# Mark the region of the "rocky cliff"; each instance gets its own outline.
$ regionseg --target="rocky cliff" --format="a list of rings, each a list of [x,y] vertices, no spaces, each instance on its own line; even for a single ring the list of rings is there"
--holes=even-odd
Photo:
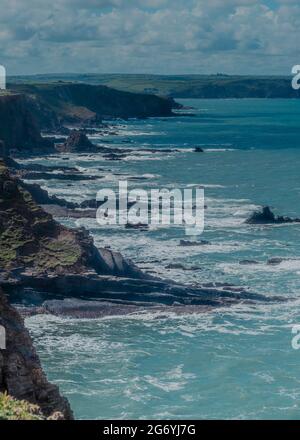
[[[71,419],[73,415],[67,400],[61,396],[57,387],[49,383],[44,373],[28,332],[25,328],[22,318],[14,308],[10,306],[2,289],[0,287],[0,325],[4,327],[6,331],[6,349],[0,349],[0,392],[6,392],[11,396],[21,400],[25,400],[39,406],[44,416],[59,419]]]
[[[4,160],[0,160],[0,274],[8,276],[21,268],[36,276],[43,274],[51,275],[56,274],[81,274],[91,270],[95,274],[105,274],[123,276],[139,276],[140,272],[134,265],[125,261],[119,253],[104,249],[97,249],[93,244],[93,240],[85,229],[68,229],[57,222],[39,206],[35,202],[20,180],[12,177],[7,169]]]
[[[13,299],[18,298],[24,303],[40,306],[47,300],[47,311],[55,310],[63,313],[62,309],[70,305],[63,302],[53,308],[49,306],[49,300],[69,298],[81,298],[90,303],[72,303],[71,310],[85,309],[89,315],[113,313],[127,313],[129,305],[141,309],[146,307],[165,306],[178,307],[178,305],[189,307],[197,307],[201,310],[242,300],[269,301],[273,299],[228,285],[220,286],[212,284],[208,286],[181,285],[173,281],[155,278],[143,272],[119,253],[106,248],[96,248],[89,233],[83,229],[71,229],[63,226],[34,201],[26,186],[18,178],[12,177],[5,164],[4,160],[0,161],[0,282]],[[96,313],[92,299],[102,302]],[[103,303],[109,304],[103,313]]]
[[[103,119],[126,118],[138,118],[172,116],[172,110],[174,103],[169,99],[153,95],[125,92],[112,89],[105,86],[58,82],[59,83],[39,84],[35,85],[21,84],[10,86],[14,92],[22,93],[31,98],[35,105],[32,105],[32,110],[42,129],[49,129],[58,124],[99,124]]]
[[[19,94],[5,94],[0,96],[0,140],[4,141],[8,151],[17,153],[36,152],[42,151],[46,153],[53,151],[53,146],[51,142],[41,137],[39,128],[35,118],[30,109],[29,100],[26,96]]]

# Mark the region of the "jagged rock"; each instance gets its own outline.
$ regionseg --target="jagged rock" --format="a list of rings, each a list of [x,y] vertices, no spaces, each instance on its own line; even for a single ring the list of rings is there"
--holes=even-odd
[[[49,383],[44,373],[28,332],[24,326],[23,320],[15,309],[9,305],[2,289],[0,287],[0,324],[5,328],[6,334],[6,350],[0,350],[0,392],[6,392],[13,397],[21,400],[25,400],[39,406],[42,412],[46,417],[53,416],[65,419],[72,419],[73,415],[68,402],[65,398],[60,395],[58,387]]]
[[[207,245],[211,244],[210,242],[206,240],[194,241],[184,240],[180,240],[180,241],[179,245],[182,246],[188,247],[191,246],[196,246]]]
[[[271,210],[269,206],[264,206],[261,211],[255,211],[246,221],[247,224],[274,224],[295,223],[300,223],[300,218],[292,218],[284,216],[276,216]]]
[[[194,152],[201,153],[205,152],[204,151],[203,148],[199,147],[195,147]]]
[[[37,203],[41,205],[56,205],[60,207],[65,207],[70,209],[74,209],[78,207],[77,203],[67,201],[67,200],[58,197],[54,195],[50,196],[49,195],[47,191],[43,189],[37,184],[32,184],[24,183],[23,181],[23,186],[31,195],[35,201]]]
[[[95,145],[91,143],[87,137],[82,131],[76,130],[72,130],[69,136],[65,142],[64,144],[57,145],[57,149],[61,152],[73,152],[77,153],[84,152],[94,152],[98,150],[98,149]]]
[[[85,229],[69,229],[58,223],[36,203],[21,181],[11,176],[4,162],[0,160],[0,224],[5,233],[0,233],[0,268],[8,273],[18,267],[26,268],[36,274],[45,273],[49,274],[82,273],[92,269],[94,273],[124,276],[143,276],[140,270],[131,263],[124,260],[119,254],[111,251],[98,249],[93,245],[93,239]],[[14,188],[14,197],[7,195],[6,188]]]
[[[3,161],[0,160],[0,282],[12,296],[19,292],[23,301],[29,291],[38,292],[39,297],[45,296],[45,300],[57,295],[96,299],[141,306],[159,304],[171,306],[176,302],[185,305],[197,305],[203,307],[229,305],[240,300],[273,301],[273,298],[245,291],[236,291],[232,288],[224,289],[182,285],[175,282],[162,280],[143,272],[131,262],[124,259],[121,254],[106,248],[96,248],[90,235],[84,228],[70,229],[58,223],[36,203],[21,182],[11,176]],[[17,190],[13,197],[3,198],[3,181],[17,182]],[[191,242],[194,244],[201,244],[201,242]]]
[[[52,142],[47,139],[42,138],[40,132],[37,122],[30,110],[29,98],[22,94],[8,94],[0,96],[0,118],[1,122],[0,127],[0,138],[5,144],[7,149],[7,153],[12,152],[15,154],[22,154],[36,152],[54,152],[54,146]]]

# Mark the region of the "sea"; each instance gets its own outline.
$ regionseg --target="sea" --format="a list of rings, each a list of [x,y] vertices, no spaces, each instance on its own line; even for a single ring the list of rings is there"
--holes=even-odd
[[[245,302],[196,314],[155,313],[147,312],[125,316],[89,320],[40,315],[27,318],[26,322],[49,380],[59,385],[61,391],[69,400],[77,419],[300,419],[300,350],[292,342],[300,322],[300,224],[248,226],[245,221],[251,213],[263,205],[269,205],[276,214],[300,218],[300,100],[278,99],[180,100],[186,109],[174,117],[110,122],[115,132],[106,136],[92,135],[91,141],[108,147],[131,148],[133,152],[119,161],[106,160],[101,154],[83,155],[68,154],[30,159],[24,161],[45,164],[76,166],[83,172],[99,176],[96,180],[77,182],[57,180],[37,181],[52,194],[79,202],[93,197],[102,187],[116,189],[120,180],[127,180],[130,188],[204,188],[206,209],[204,232],[191,240],[205,240],[201,246],[180,246],[180,240],[189,240],[182,225],[153,225],[147,230],[127,229],[120,225],[100,226],[95,219],[59,219],[70,227],[84,226],[91,232],[97,246],[109,246],[134,262],[142,269],[152,274],[182,283],[229,283],[269,297],[280,296],[285,300],[278,302]],[[201,147],[205,152],[195,154],[194,147]]]

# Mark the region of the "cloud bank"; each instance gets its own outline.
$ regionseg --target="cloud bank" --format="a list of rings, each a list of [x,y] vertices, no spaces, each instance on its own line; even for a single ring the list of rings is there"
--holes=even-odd
[[[214,73],[219,72],[243,74],[289,74],[292,65],[300,63],[299,45],[300,27],[300,5],[298,0],[209,0],[102,0],[26,0],[0,0],[0,63],[6,66],[9,74],[47,73],[51,72],[148,73],[174,74],[179,73]]]

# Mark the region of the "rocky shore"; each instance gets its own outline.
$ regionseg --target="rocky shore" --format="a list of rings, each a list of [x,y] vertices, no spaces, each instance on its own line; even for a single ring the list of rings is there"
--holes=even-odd
[[[118,252],[106,247],[96,247],[89,232],[83,228],[72,229],[62,225],[54,218],[65,217],[82,218],[87,217],[94,218],[99,204],[95,199],[77,203],[51,196],[36,183],[26,183],[22,180],[57,179],[75,181],[98,179],[102,176],[87,175],[77,168],[60,166],[55,168],[36,164],[25,165],[14,161],[18,156],[41,155],[66,153],[87,154],[99,153],[109,160],[121,160],[137,152],[130,148],[112,148],[94,144],[86,137],[92,126],[99,128],[106,117],[124,117],[171,116],[174,103],[168,99],[113,91],[104,87],[93,88],[92,86],[58,84],[41,86],[21,86],[12,92],[0,97],[0,115],[3,122],[0,127],[0,322],[8,331],[8,349],[0,352],[0,392],[5,391],[17,399],[24,399],[39,406],[45,417],[71,419],[72,413],[69,406],[56,387],[48,383],[20,315],[49,314],[65,317],[80,318],[93,318],[150,312],[161,314],[172,311],[177,314],[205,312],[214,308],[245,302],[264,302],[283,301],[282,298],[262,295],[233,285],[213,283],[184,285],[173,280],[161,279],[142,271],[132,262],[127,260]],[[248,223],[287,222],[287,218],[276,217],[265,210],[260,214],[253,215]],[[179,245],[183,247],[208,245],[210,242],[181,240]],[[129,225],[124,226],[128,229],[143,229],[146,225]],[[41,137],[41,130],[47,130],[49,137]],[[157,154],[157,150],[144,148],[149,153]],[[195,153],[203,151],[196,146]]]
[[[261,295],[245,291],[237,291],[226,286],[220,287],[191,286],[181,285],[173,281],[157,279],[143,272],[131,262],[124,259],[121,254],[106,248],[95,248],[93,240],[86,229],[70,229],[55,221],[52,216],[39,206],[21,180],[11,175],[3,158],[0,162],[0,248],[0,280],[6,291],[12,294],[21,292],[24,299],[29,288],[35,290],[43,300],[59,296],[101,300],[115,303],[153,306],[159,304],[172,306],[180,304],[187,305],[219,306],[233,302],[244,300],[267,300]]]
[[[38,406],[45,417],[50,417],[53,419],[72,419],[73,415],[68,402],[65,398],[60,395],[58,387],[49,383],[41,367],[41,365],[28,332],[24,326],[23,320],[18,313],[9,303],[2,289],[0,287],[0,325],[4,327],[6,331],[6,350],[0,350],[0,392],[6,392],[11,396],[19,400],[25,400]]]

